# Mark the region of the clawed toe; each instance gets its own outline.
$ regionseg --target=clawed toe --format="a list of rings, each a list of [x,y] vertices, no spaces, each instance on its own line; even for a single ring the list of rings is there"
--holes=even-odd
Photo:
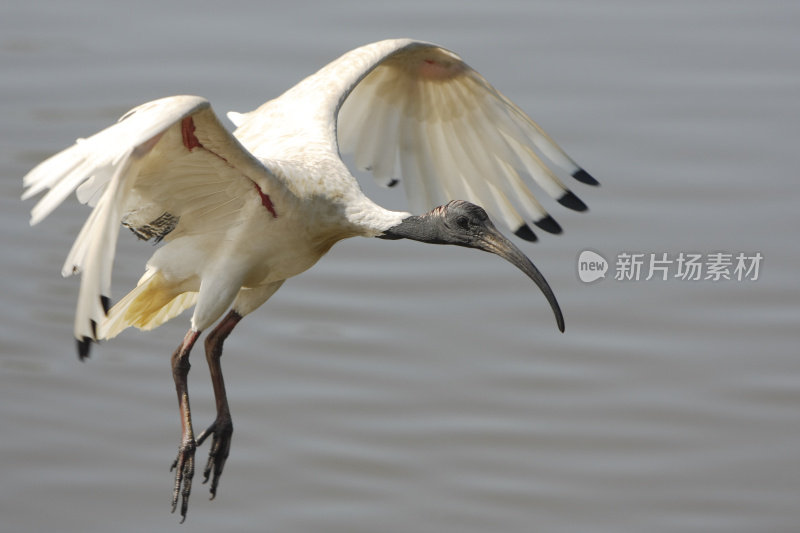
[[[203,483],[207,483],[211,479],[210,491],[212,500],[215,498],[219,480],[230,450],[231,437],[233,428],[230,418],[219,418],[200,435],[197,440],[199,446],[209,435],[213,435],[211,446],[207,463],[204,470],[204,479]]]
[[[172,512],[174,513],[177,508],[179,496],[181,499],[181,522],[185,521],[188,508],[188,504],[194,472],[194,457],[197,443],[193,440],[181,444],[178,454],[170,470],[176,470],[175,481],[172,498]]]

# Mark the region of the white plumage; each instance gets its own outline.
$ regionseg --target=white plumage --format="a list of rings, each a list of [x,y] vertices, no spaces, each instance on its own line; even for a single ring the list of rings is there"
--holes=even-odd
[[[79,200],[94,207],[61,269],[64,276],[82,273],[74,330],[82,357],[87,354],[90,340],[113,337],[129,325],[150,330],[195,304],[190,332],[173,358],[174,370],[188,354],[199,332],[216,322],[229,307],[233,310],[212,335],[220,345],[237,321],[267,300],[285,280],[310,268],[336,241],[353,236],[405,237],[442,244],[442,238],[391,230],[409,226],[410,221],[431,221],[446,211],[450,204],[421,217],[385,210],[366,198],[338,154],[351,151],[359,168],[371,170],[377,180],[386,186],[402,178],[413,212],[423,212],[455,198],[477,203],[523,238],[534,238],[526,219],[553,233],[561,230],[529,189],[532,179],[548,194],[574,210],[586,209],[539,157],[543,156],[583,182],[595,183],[540,127],[453,53],[429,43],[403,39],[382,41],[350,51],[277,98],[248,113],[229,113],[237,128],[232,134],[222,125],[205,98],[179,95],[147,103],[130,111],[115,124],[44,161],[24,177],[25,198],[47,191],[32,210],[31,225],[42,221],[74,190]],[[166,241],[154,252],[138,285],[106,314],[118,225],[128,225],[139,237]],[[213,495],[229,442],[227,403],[220,410],[217,421],[196,442],[213,432],[216,448],[225,448],[224,458],[213,451],[206,472],[214,471]],[[190,423],[184,425],[173,506],[181,489],[184,516],[188,497],[186,462],[193,459],[195,442]],[[450,243],[496,251],[495,247],[460,240]],[[186,384],[175,371],[179,397]],[[188,416],[188,394],[180,409]],[[556,312],[555,298],[547,295]],[[520,266],[521,258],[508,259]]]

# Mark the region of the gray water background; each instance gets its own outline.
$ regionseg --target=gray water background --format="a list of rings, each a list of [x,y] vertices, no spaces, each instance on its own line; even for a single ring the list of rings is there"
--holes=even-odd
[[[287,532],[800,532],[800,380],[798,263],[800,99],[800,3],[788,1],[614,1],[178,2],[14,1],[0,3],[0,264],[0,532],[252,531]],[[598,189],[573,185],[592,210],[581,215],[544,201],[566,232],[523,247],[552,284],[566,315],[567,333],[559,334],[543,297],[522,274],[493,256],[456,248],[362,239],[339,243],[313,270],[287,283],[266,306],[244,320],[226,346],[224,366],[236,429],[231,454],[215,502],[197,481],[185,525],[169,514],[172,462],[179,438],[179,420],[168,358],[189,325],[186,315],[148,334],[130,331],[99,347],[85,365],[75,358],[71,329],[78,280],[60,278],[60,266],[88,211],[71,199],[39,227],[28,228],[29,203],[20,203],[21,178],[36,162],[111,123],[131,106],[165,95],[187,93],[207,96],[218,112],[253,109],[353,46],[398,35],[435,41],[456,51],[540,123],[604,185]],[[613,259],[620,252],[761,252],[764,259],[758,281],[578,281],[575,257],[587,247]],[[122,238],[113,292],[117,298],[133,285],[153,247]],[[203,355],[198,350],[189,379],[197,428],[213,419],[213,398]],[[380,189],[363,179],[368,194],[387,207],[403,208],[402,193]]]

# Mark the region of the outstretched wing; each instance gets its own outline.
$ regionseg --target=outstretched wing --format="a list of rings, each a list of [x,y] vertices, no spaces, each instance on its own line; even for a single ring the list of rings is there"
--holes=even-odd
[[[79,139],[76,144],[44,161],[25,176],[23,200],[49,189],[32,210],[31,224],[36,224],[48,215],[74,190],[78,199],[94,208],[79,234],[61,271],[65,277],[81,271],[82,276],[75,321],[75,335],[84,350],[88,350],[88,340],[96,338],[96,326],[107,311],[116,241],[121,222],[143,239],[169,240],[181,235],[224,231],[236,223],[246,199],[260,191],[265,194],[281,191],[281,185],[258,160],[245,149],[220,122],[205,99],[193,96],[176,96],[147,103],[128,112],[117,123],[87,139]]]
[[[403,44],[380,59],[352,90],[339,111],[338,138],[341,151],[355,154],[355,163],[361,170],[370,170],[380,183],[391,186],[401,176],[413,210],[423,211],[452,199],[464,199],[482,205],[523,238],[535,239],[525,221],[529,220],[546,231],[558,233],[561,227],[547,213],[530,189],[531,179],[549,195],[571,209],[582,211],[587,207],[563,184],[542,157],[584,183],[596,185],[597,181],[576,163],[529,117],[454,53],[434,45],[414,42]]]
[[[347,52],[279,97],[248,113],[228,113],[229,118],[240,128],[235,133],[254,154],[271,159],[280,159],[284,153],[307,153],[310,149],[354,154],[357,167],[370,170],[382,184],[393,185],[402,177],[412,210],[421,212],[454,199],[464,199],[483,206],[495,217],[511,228],[518,236],[531,240],[537,239],[525,220],[530,220],[546,231],[557,233],[562,229],[540,204],[530,189],[534,181],[548,194],[569,208],[583,212],[587,206],[563,184],[544,159],[586,184],[597,185],[597,181],[570,158],[536,123],[452,52],[432,44],[406,39],[380,41]]]
[[[561,227],[547,213],[530,189],[531,179],[549,195],[571,209],[582,211],[587,207],[564,184],[549,167],[545,159],[580,181],[596,185],[596,181],[578,165],[528,116],[452,52],[433,45],[416,42],[407,43],[392,41],[398,46],[376,62],[345,99],[338,115],[338,137],[340,150],[354,154],[356,165],[363,170],[370,170],[380,183],[391,186],[401,176],[413,211],[423,211],[453,199],[465,199],[483,206],[523,238],[536,239],[525,221],[530,220],[546,231],[558,233]]]

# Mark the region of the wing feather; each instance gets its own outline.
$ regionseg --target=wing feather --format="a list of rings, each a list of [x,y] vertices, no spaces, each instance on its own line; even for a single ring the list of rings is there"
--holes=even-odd
[[[76,312],[75,335],[83,344],[97,337],[96,326],[106,317],[102,299],[110,294],[113,259],[121,221],[133,228],[146,225],[165,214],[177,222],[158,237],[169,240],[188,234],[223,231],[235,224],[241,214],[245,200],[255,193],[254,183],[265,192],[280,194],[284,186],[224,128],[204,98],[190,96],[176,96],[147,103],[128,112],[115,124],[51,157],[36,167],[24,179],[24,199],[48,190],[32,210],[31,224],[36,224],[48,215],[74,190],[80,201],[94,207],[71,248],[62,270],[64,277],[80,272],[82,276]],[[190,301],[186,298],[164,313],[173,313]]]
[[[348,53],[319,73],[331,78],[337,68],[343,76],[353,76],[354,63],[362,69],[350,87],[344,87],[345,98],[338,112],[338,142],[341,151],[354,153],[357,167],[371,170],[378,181],[384,183],[399,170],[413,211],[430,210],[438,201],[461,198],[484,205],[491,213],[516,229],[527,219],[537,222],[552,220],[531,189],[534,182],[548,195],[558,200],[574,196],[559,178],[550,164],[588,183],[595,182],[566,154],[540,126],[453,53],[432,44],[403,40],[376,43]],[[360,57],[371,60],[358,62]]]
[[[412,210],[420,212],[425,210],[433,203],[427,192],[423,175],[418,162],[417,143],[419,136],[418,122],[405,116],[400,125],[399,160],[400,172],[404,179],[408,199]],[[413,112],[415,99],[409,99],[406,104],[409,113]]]
[[[470,145],[473,160],[487,161],[488,165],[483,171],[494,177],[493,183],[501,190],[506,200],[501,209],[508,212],[505,217],[514,217],[521,220],[520,209],[530,219],[536,221],[546,217],[547,213],[530,190],[528,185],[520,177],[518,169],[526,168],[500,127],[492,127],[493,124],[501,125],[506,115],[505,110],[491,106],[476,106],[473,113],[466,114],[463,127],[466,131],[479,132],[482,136]],[[462,101],[470,101],[468,96],[462,94]]]
[[[379,130],[377,134],[381,136],[375,148],[375,152],[371,169],[373,174],[380,184],[387,186],[392,186],[397,183],[399,175],[397,171],[397,147],[399,132],[399,126],[401,119],[401,110],[385,103],[384,108],[386,112],[383,123],[384,127]]]

